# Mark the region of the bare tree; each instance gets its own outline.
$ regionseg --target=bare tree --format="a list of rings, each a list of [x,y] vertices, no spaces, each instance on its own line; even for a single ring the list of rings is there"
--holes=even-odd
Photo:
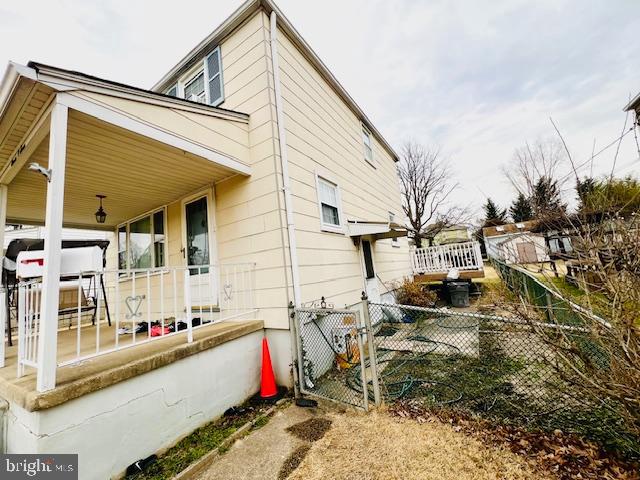
[[[510,163],[502,167],[502,171],[518,193],[524,194],[527,198],[531,198],[535,192],[535,187],[542,178],[546,178],[552,181],[558,180],[560,184],[563,180],[558,178],[558,174],[566,159],[566,152],[561,139],[547,138],[539,139],[532,143],[526,142],[524,146],[517,148]]]
[[[632,179],[612,179],[606,177],[581,192],[581,211],[577,214],[558,214],[558,223],[572,229],[572,251],[566,264],[568,272],[564,279],[541,278],[553,294],[540,294],[539,290],[520,289],[516,284],[510,284],[519,301],[507,296],[499,303],[501,309],[509,310],[531,326],[536,337],[546,345],[548,353],[540,358],[557,373],[566,386],[565,395],[606,412],[607,418],[615,419],[615,435],[635,458],[640,458],[640,443],[624,440],[630,438],[640,438],[640,273],[640,216],[638,212],[638,182]]]
[[[403,202],[403,210],[409,221],[409,227],[412,232],[417,247],[421,247],[423,238],[430,237],[443,229],[463,221],[466,209],[449,205],[449,198],[451,194],[459,185],[453,181],[452,174],[446,161],[441,157],[440,150],[436,148],[428,148],[413,142],[406,142],[402,149],[402,158],[399,164],[398,171],[401,183]]]

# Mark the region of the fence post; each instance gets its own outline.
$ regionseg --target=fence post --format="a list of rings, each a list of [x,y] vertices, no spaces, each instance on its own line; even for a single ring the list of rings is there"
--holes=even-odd
[[[362,304],[363,316],[367,337],[371,375],[374,393],[374,402],[378,408],[381,404],[381,400],[378,374],[377,367],[377,360],[375,346],[373,340],[373,331],[371,323],[369,307],[369,302],[365,292],[362,292]],[[363,387],[367,388],[366,383]]]
[[[366,367],[362,334],[362,323],[359,317],[359,313],[355,312],[357,320],[357,330],[356,337],[359,351],[360,361],[360,367],[361,383],[363,387],[363,396],[364,410],[367,411],[369,410],[369,394],[367,381],[366,376]]]
[[[294,389],[294,398],[300,398],[300,390],[299,361],[297,333],[296,325],[297,317],[295,307],[292,301],[288,305],[290,337],[291,347],[292,369]]]

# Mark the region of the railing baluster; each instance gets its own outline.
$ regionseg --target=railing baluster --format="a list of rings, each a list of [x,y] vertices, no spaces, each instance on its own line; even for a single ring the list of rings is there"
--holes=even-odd
[[[120,302],[121,302],[119,285],[120,281],[120,272],[118,269],[115,273],[115,314],[116,318],[115,323],[115,333],[116,337],[115,339],[115,343],[116,349],[119,345],[119,335],[118,331],[120,330]]]
[[[146,279],[147,287],[146,291],[147,299],[147,334],[148,332],[147,338],[150,339],[151,337],[151,295],[150,274],[150,270],[147,270]]]
[[[133,300],[132,305],[137,306],[137,301],[135,300],[136,294],[136,272],[134,271],[132,272],[131,289],[131,297]],[[132,338],[132,344],[136,344],[136,327],[137,327],[135,318],[138,318],[134,314],[135,312],[130,311],[129,314],[131,318]]]
[[[164,295],[164,269],[161,269],[160,272],[160,305],[161,327],[161,335],[164,335],[165,324],[164,307],[165,298]]]
[[[94,285],[96,293],[97,302],[96,303],[96,353],[99,353],[100,349],[100,334],[101,312],[101,308],[102,304],[101,299],[102,294],[101,290],[98,286],[99,279],[98,274],[94,274]]]
[[[77,321],[76,344],[76,357],[79,358],[81,354],[81,331],[82,309],[82,287],[83,277],[81,272],[78,279],[77,298]]]
[[[25,336],[26,306],[26,294],[27,284],[18,285],[18,355],[17,376],[18,378],[22,377],[24,369],[23,361],[25,352],[24,350],[25,346]]]
[[[174,331],[177,332],[178,330],[178,315],[177,292],[177,270],[173,268],[172,272],[173,294],[174,326],[175,327]]]
[[[192,321],[191,289],[190,280],[190,273],[189,268],[185,269],[184,289],[185,309],[186,313],[187,329],[187,340],[190,344],[193,340]]]

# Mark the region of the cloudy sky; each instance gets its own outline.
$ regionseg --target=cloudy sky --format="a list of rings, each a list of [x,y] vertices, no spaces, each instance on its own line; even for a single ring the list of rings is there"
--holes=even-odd
[[[589,160],[595,138],[597,152],[621,134],[625,117],[621,107],[640,91],[640,42],[638,36],[640,1],[636,0],[393,0],[279,0],[280,7],[396,149],[409,139],[443,148],[460,183],[455,202],[476,207],[489,195],[505,206],[513,198],[513,191],[500,172],[501,165],[508,164],[514,149],[526,141],[554,135],[550,115],[559,126],[578,165]],[[34,60],[148,88],[241,3],[237,0],[192,0],[186,2],[119,0],[34,0],[0,3],[0,62]],[[640,163],[632,133],[622,140],[616,171],[621,174],[638,173]],[[608,173],[612,168],[615,146],[596,156],[593,167],[596,174]],[[590,171],[589,161],[581,173]]]

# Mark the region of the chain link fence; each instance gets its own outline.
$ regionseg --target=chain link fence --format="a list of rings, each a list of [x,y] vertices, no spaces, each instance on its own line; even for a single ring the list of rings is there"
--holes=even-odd
[[[563,329],[563,334],[582,338],[583,332],[574,326],[542,323],[533,326],[526,322],[504,317],[448,310],[368,302],[364,301],[358,310],[297,310],[296,314],[300,345],[300,378],[302,391],[362,408],[380,398],[385,402],[406,401],[417,402],[429,408],[444,408],[458,410],[489,419],[531,428],[577,432],[602,443],[617,442],[616,449],[638,449],[638,440],[628,436],[620,428],[619,418],[610,406],[590,403],[560,376],[554,361],[555,352],[535,330],[540,328]]]
[[[360,312],[353,310],[338,310],[323,308],[315,309],[295,309],[295,323],[298,345],[298,372],[300,388],[303,392],[361,408],[367,409],[367,400],[364,396],[361,386],[366,380],[362,378],[362,374],[366,369],[365,365],[370,365],[370,360],[363,346],[362,318]]]
[[[507,264],[492,257],[492,263],[496,271],[509,290],[524,300],[530,305],[538,308],[546,317],[546,321],[566,325],[580,326],[584,324],[583,316],[588,315],[602,322],[605,321],[583,308],[564,298],[558,293],[543,283],[532,274],[522,269]]]

